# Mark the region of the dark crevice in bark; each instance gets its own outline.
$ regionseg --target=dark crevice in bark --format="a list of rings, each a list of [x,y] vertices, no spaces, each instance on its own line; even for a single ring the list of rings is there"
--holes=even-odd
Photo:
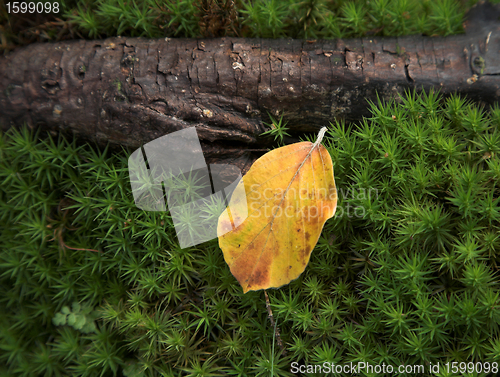
[[[413,84],[414,82],[414,81],[411,77],[409,73],[408,68],[409,64],[405,64],[404,67],[405,74],[406,80],[409,82],[407,83]]]
[[[348,67],[347,53],[351,51],[347,48],[344,48],[343,55],[342,53],[343,57],[344,61],[343,60],[344,67]]]

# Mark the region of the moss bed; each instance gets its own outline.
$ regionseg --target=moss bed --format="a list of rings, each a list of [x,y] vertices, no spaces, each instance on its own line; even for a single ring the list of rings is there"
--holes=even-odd
[[[358,124],[332,122],[323,143],[332,157],[339,198],[336,216],[327,222],[305,272],[289,285],[268,293],[286,353],[279,348],[268,318],[263,291],[244,294],[225,263],[217,239],[185,250],[179,247],[170,213],[148,212],[136,208],[130,186],[127,161],[132,151],[103,149],[59,136],[52,137],[23,127],[0,134],[0,376],[319,376],[328,375],[326,367],[365,364],[359,375],[379,376],[391,366],[397,375],[400,364],[414,368],[400,375],[491,376],[500,368],[500,317],[498,271],[500,244],[500,107],[483,108],[456,94],[446,98],[433,91],[422,93],[408,92],[392,103],[371,103],[371,116]],[[319,1],[247,1],[185,0],[174,2],[103,0],[99,1],[62,1],[60,14],[44,17],[35,26],[0,9],[1,41],[4,52],[30,42],[75,38],[97,38],[117,35],[189,37],[223,36],[321,38],[402,35],[406,34],[447,35],[461,32],[464,12],[474,1]],[[287,126],[280,121],[272,133],[279,140]]]

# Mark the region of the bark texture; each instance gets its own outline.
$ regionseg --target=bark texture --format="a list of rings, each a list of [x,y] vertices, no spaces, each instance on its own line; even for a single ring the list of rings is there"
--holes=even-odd
[[[490,105],[500,98],[500,38],[499,7],[486,3],[471,9],[465,26],[466,34],[442,38],[414,36],[395,38],[369,38],[346,40],[276,40],[225,38],[217,39],[169,39],[113,38],[96,41],[83,40],[29,45],[0,58],[0,125],[5,129],[25,123],[31,126],[41,126],[46,130],[67,132],[102,143],[126,145],[134,148],[176,130],[196,126],[205,154],[209,160],[237,164],[245,171],[257,155],[251,151],[269,146],[270,140],[258,136],[267,129],[268,113],[277,116],[283,114],[294,137],[305,132],[314,132],[335,119],[356,120],[367,114],[367,100],[376,101],[376,94],[385,99],[395,98],[406,89],[439,88],[442,94],[459,92]]]

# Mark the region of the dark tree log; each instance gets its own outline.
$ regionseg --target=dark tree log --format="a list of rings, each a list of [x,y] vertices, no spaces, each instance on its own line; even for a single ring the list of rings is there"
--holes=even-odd
[[[384,99],[396,99],[406,89],[439,88],[442,94],[458,92],[490,105],[500,98],[500,40],[499,7],[486,3],[472,9],[465,26],[466,34],[442,38],[414,36],[395,38],[369,38],[346,40],[258,40],[231,38],[196,40],[184,39],[153,40],[133,38],[114,38],[97,41],[75,41],[32,45],[19,49],[0,59],[0,123],[4,129],[14,125],[42,126],[45,130],[70,132],[101,143],[107,142],[135,147],[177,130],[196,125],[207,158],[217,160],[234,161],[246,171],[249,150],[269,146],[270,140],[258,137],[266,128],[262,121],[268,121],[268,112],[277,116],[283,113],[294,136],[304,132],[313,132],[337,118],[355,120],[367,115],[367,100],[376,101],[376,92]]]

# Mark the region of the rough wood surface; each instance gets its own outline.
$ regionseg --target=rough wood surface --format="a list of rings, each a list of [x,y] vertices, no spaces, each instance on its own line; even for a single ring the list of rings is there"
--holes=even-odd
[[[96,41],[83,40],[29,45],[0,58],[0,123],[3,129],[26,122],[31,126],[41,125],[46,130],[67,132],[103,143],[126,145],[134,148],[176,130],[196,126],[207,158],[215,160],[236,161],[245,171],[256,156],[249,151],[268,147],[271,140],[258,137],[267,127],[262,123],[268,121],[268,113],[277,116],[283,114],[294,137],[305,132],[313,132],[337,118],[356,120],[367,114],[367,100],[376,101],[376,92],[384,99],[395,98],[406,89],[439,88],[444,95],[456,91],[487,104],[497,102],[500,96],[500,38],[499,7],[486,3],[471,9],[466,24],[466,34],[443,38],[414,36],[395,38],[369,38],[346,40],[322,40],[314,41],[283,39],[277,40],[225,38],[219,39],[166,39],[114,38]]]

